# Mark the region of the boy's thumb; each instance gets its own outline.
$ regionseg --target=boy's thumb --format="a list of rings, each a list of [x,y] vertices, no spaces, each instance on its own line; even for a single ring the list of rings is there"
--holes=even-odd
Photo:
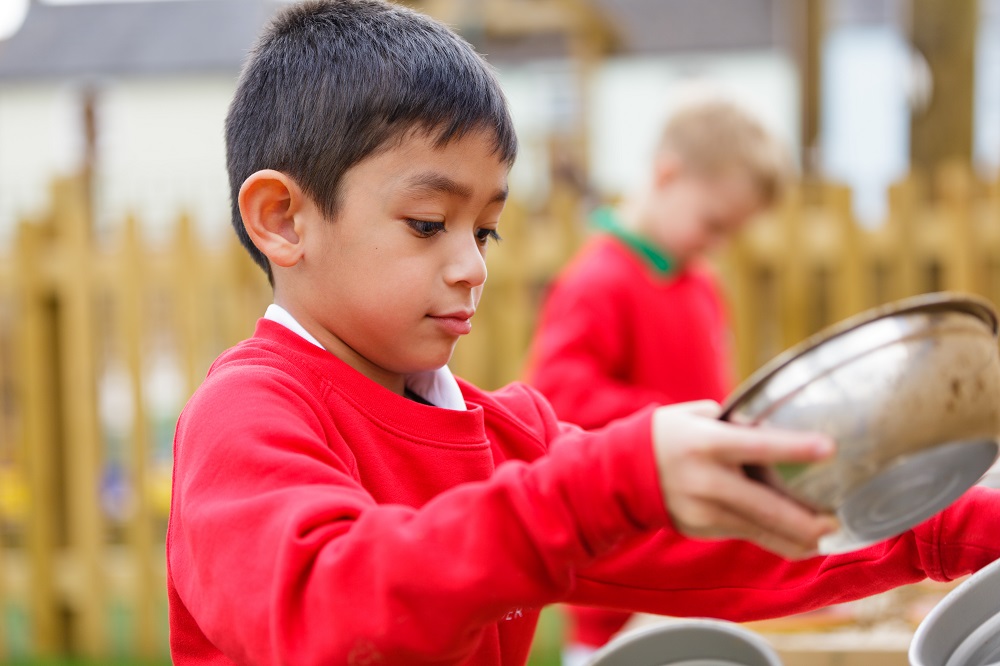
[[[721,407],[718,402],[711,400],[701,400],[684,403],[676,404],[677,409],[683,409],[690,414],[710,418],[717,418],[721,413]]]

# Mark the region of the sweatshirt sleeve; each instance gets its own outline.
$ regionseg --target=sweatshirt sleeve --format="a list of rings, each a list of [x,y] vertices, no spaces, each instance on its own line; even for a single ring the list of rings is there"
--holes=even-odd
[[[1000,490],[976,486],[936,516],[897,537],[855,552],[790,562],[745,540],[695,540],[678,533],[668,519],[663,527],[629,539],[580,570],[566,601],[571,604],[685,617],[713,617],[740,622],[784,616],[861,598],[925,579],[948,581],[973,573],[1000,557]],[[558,421],[544,400],[536,398],[543,422],[548,424],[554,452],[575,444],[577,439],[574,428]],[[647,502],[655,501],[653,492],[647,492]]]
[[[743,541],[697,541],[665,529],[653,536],[639,538],[581,572],[569,600],[575,603],[686,617],[714,617],[740,622],[788,615],[865,597],[927,578],[946,582],[976,571],[1000,556],[1000,491],[976,487],[935,517],[900,536],[856,552],[791,562]]]
[[[573,441],[530,463],[514,461],[501,464],[489,480],[461,485],[440,494],[420,508],[377,503],[362,484],[349,451],[326,432],[318,399],[280,371],[263,368],[228,378],[225,370],[214,373],[185,408],[176,433],[174,493],[167,547],[170,594],[190,614],[202,634],[232,661],[243,664],[418,663],[460,664],[479,645],[484,629],[517,607],[539,607],[565,597],[576,583],[576,571],[624,542],[667,523],[656,480],[650,438],[650,413],[639,414],[597,433],[561,429],[559,437]]]
[[[545,395],[560,418],[588,429],[601,426],[652,404],[668,404],[677,402],[676,398],[662,391],[633,385],[616,378],[617,367],[624,365],[625,348],[627,337],[620,329],[628,319],[615,309],[621,305],[621,297],[603,292],[613,287],[594,280],[584,283],[568,280],[554,284],[542,307],[532,346],[531,358],[527,372],[528,382]]]

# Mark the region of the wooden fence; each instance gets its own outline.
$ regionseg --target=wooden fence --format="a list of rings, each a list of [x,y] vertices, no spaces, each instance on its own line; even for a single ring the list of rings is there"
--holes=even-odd
[[[196,235],[192,221],[180,216],[170,242],[154,246],[143,240],[139,219],[124,220],[110,239],[92,234],[82,180],[65,180],[54,186],[51,209],[36,219],[20,222],[12,245],[0,257],[0,659],[70,653],[100,659],[118,655],[152,658],[165,656],[167,636],[163,544],[168,503],[172,431],[177,412],[219,351],[247,336],[271,297],[265,280],[234,241],[220,246],[205,245]],[[890,223],[872,232],[859,227],[852,218],[848,191],[831,185],[813,184],[796,189],[779,212],[754,224],[719,262],[729,289],[740,375],[745,375],[784,348],[829,323],[867,307],[910,294],[941,289],[972,291],[1000,303],[1000,183],[978,183],[964,168],[945,169],[933,190],[914,178],[892,189]],[[491,255],[489,285],[472,335],[460,344],[452,365],[457,373],[483,386],[496,387],[519,376],[536,311],[548,281],[584,238],[581,203],[570,191],[558,189],[543,212],[528,212],[512,203],[504,218],[504,242]]]
[[[719,261],[725,279],[734,325],[739,375],[744,376],[781,351],[827,325],[868,308],[911,295],[944,290],[976,293],[1000,305],[1000,181],[980,182],[965,165],[946,164],[932,180],[913,175],[889,190],[889,215],[885,223],[872,229],[859,225],[853,216],[849,189],[829,183],[806,184],[792,192],[780,210],[751,226]]]

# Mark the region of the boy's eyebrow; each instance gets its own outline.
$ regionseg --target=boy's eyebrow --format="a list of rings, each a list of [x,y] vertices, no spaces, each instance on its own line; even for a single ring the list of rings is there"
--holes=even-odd
[[[419,193],[445,193],[468,199],[472,197],[473,192],[471,188],[442,174],[434,172],[423,172],[407,180],[405,184],[407,190]],[[507,201],[509,189],[505,186],[501,189],[491,198],[490,203]]]

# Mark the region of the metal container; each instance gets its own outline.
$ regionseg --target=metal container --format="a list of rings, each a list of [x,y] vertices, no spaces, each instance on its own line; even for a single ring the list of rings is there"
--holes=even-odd
[[[934,607],[918,627],[909,650],[909,659],[912,666],[995,666],[1000,663],[1000,561],[996,561],[970,577],[952,591]]]
[[[934,293],[903,300],[849,318],[789,349],[756,372],[726,400],[721,418],[735,423],[824,432],[836,439],[837,453],[823,463],[746,468],[748,473],[818,512],[833,513],[840,519],[841,529],[819,544],[824,553],[846,552],[892,537],[933,516],[977,482],[997,458],[1000,429],[1000,357],[997,342],[998,319],[994,307],[986,300],[967,295]]]
[[[587,666],[781,666],[782,662],[775,651],[758,635],[733,623],[706,619],[669,620],[669,621],[620,635],[595,654]]]

